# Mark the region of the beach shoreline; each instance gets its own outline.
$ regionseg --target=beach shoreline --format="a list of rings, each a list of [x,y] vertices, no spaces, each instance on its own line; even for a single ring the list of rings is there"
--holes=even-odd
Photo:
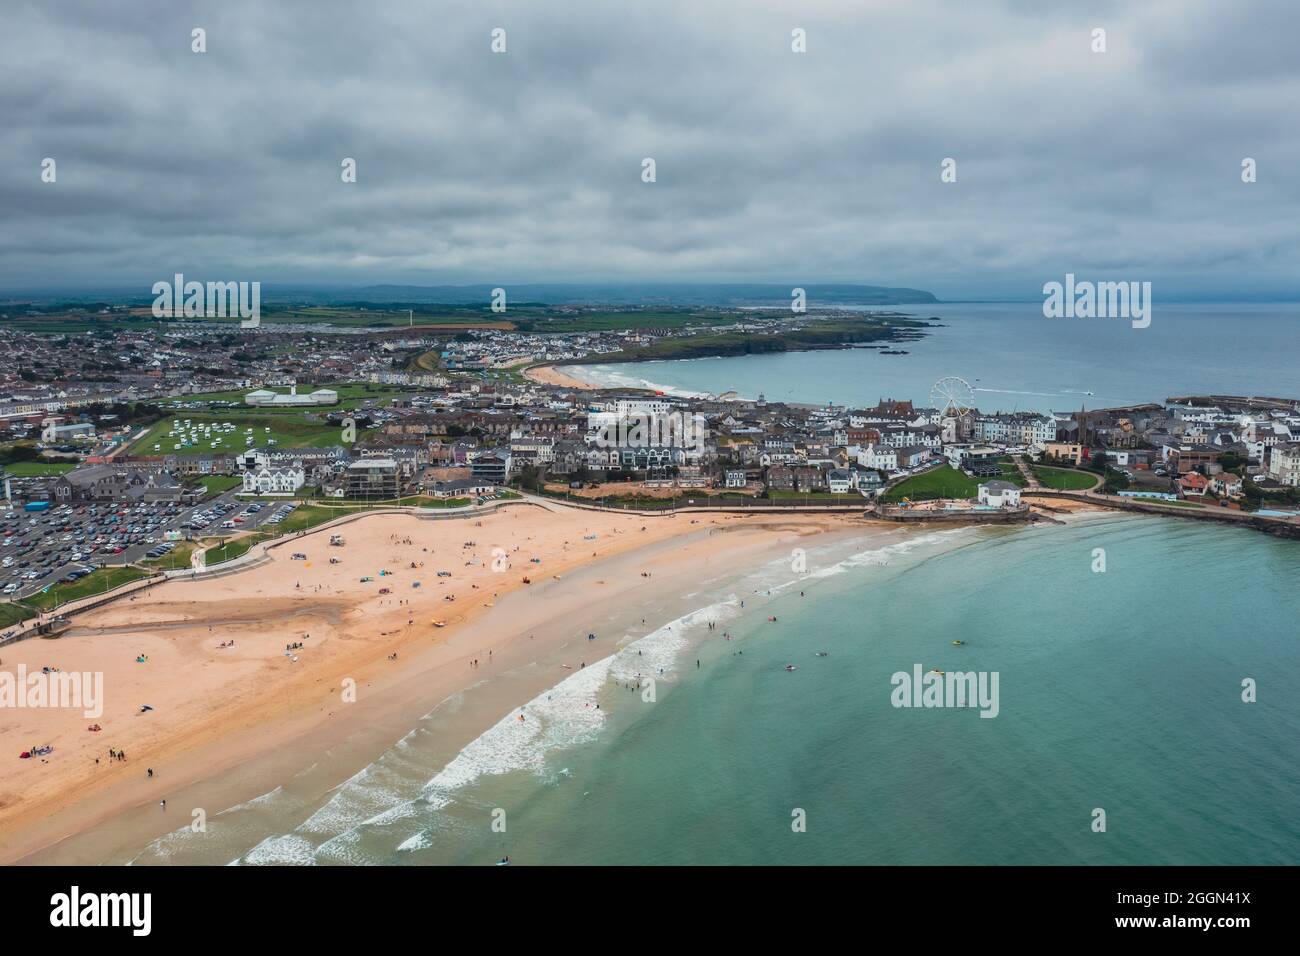
[[[567,654],[579,620],[612,601],[646,600],[688,588],[701,566],[746,566],[811,535],[881,529],[878,523],[844,515],[781,515],[635,516],[532,505],[468,521],[420,522],[403,515],[374,515],[348,526],[346,547],[329,549],[327,533],[305,535],[296,546],[312,560],[294,562],[287,547],[268,565],[208,582],[175,581],[82,615],[59,641],[31,640],[10,648],[3,667],[54,661],[62,671],[102,670],[107,698],[102,733],[86,733],[87,718],[66,710],[17,710],[6,716],[0,735],[12,751],[39,739],[57,745],[48,764],[24,760],[0,790],[0,860],[34,863],[120,863],[120,853],[187,824],[197,808],[207,815],[260,795],[316,762],[328,762],[336,784],[371,761],[441,702],[483,682],[492,673]],[[464,745],[519,703],[517,682],[508,689],[477,688],[479,718],[457,729]],[[431,560],[423,570],[400,566],[362,586],[355,563],[408,565],[429,546],[455,577],[435,579]],[[514,567],[506,574],[491,571],[489,541],[500,541]],[[540,693],[563,674],[547,670],[530,689]],[[355,680],[357,702],[341,704],[342,681]],[[304,648],[284,656],[285,639],[305,633]],[[109,746],[126,751],[127,762],[106,760]],[[479,565],[453,563],[473,550]],[[575,667],[591,649],[574,645]],[[445,629],[430,626],[434,614],[447,618]],[[376,594],[385,580],[394,582],[389,595]],[[508,546],[539,556],[539,566]],[[323,562],[337,556],[348,572]],[[456,602],[444,602],[455,581]]]
[[[562,366],[546,364],[531,366],[523,370],[524,377],[535,383],[576,390],[597,390],[598,386],[594,385],[564,371]]]

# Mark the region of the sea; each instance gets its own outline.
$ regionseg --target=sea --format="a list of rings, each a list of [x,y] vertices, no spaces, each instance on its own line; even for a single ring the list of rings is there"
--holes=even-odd
[[[881,349],[841,349],[639,363],[572,366],[566,372],[601,386],[632,386],[682,394],[735,394],[752,399],[762,394],[768,401],[869,406],[886,397],[930,406],[933,386],[948,376],[962,379],[972,388],[976,406],[983,411],[1073,411],[1163,401],[1170,397],[1200,394],[1294,396],[1300,392],[1300,303],[1163,304],[1155,302],[1150,327],[1138,329],[1125,319],[1044,318],[1041,303],[947,304],[882,308],[920,319],[936,318],[941,326],[917,341],[887,346],[909,354],[884,356]]]
[[[1030,527],[874,531],[728,576],[706,579],[674,609],[628,608],[651,623],[620,630],[617,610],[594,622],[607,656],[561,678],[456,753],[446,752],[442,732],[466,704],[462,695],[436,704],[419,724],[348,781],[320,792],[309,770],[256,799],[209,816],[206,834],[182,828],[115,862],[278,865],[714,864],[1293,864],[1300,859],[1300,769],[1293,744],[1300,733],[1300,545],[1254,531],[1182,519],[1099,512]],[[899,678],[935,671],[984,674],[995,706],[896,707]]]

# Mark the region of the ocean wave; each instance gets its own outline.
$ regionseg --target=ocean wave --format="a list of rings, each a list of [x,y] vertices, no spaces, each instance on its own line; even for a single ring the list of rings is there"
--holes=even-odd
[[[585,666],[504,717],[464,747],[411,797],[421,766],[409,749],[411,738],[425,729],[425,721],[377,760],[336,788],[329,800],[291,833],[265,839],[237,861],[254,865],[317,863],[372,863],[362,845],[363,831],[418,820],[422,825],[418,833],[405,835],[395,847],[406,852],[424,848],[431,837],[423,823],[435,812],[450,804],[457,792],[488,776],[524,771],[545,777],[550,754],[595,740],[605,723],[609,712],[601,707],[601,696],[611,681],[623,683],[646,677],[670,678],[682,651],[690,644],[690,633],[737,613],[739,600],[734,596],[689,612],[643,636],[623,644],[618,651]]]

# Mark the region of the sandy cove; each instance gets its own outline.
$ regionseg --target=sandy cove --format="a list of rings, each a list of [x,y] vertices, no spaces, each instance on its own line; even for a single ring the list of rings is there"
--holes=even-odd
[[[568,389],[593,390],[595,386],[563,371],[562,367],[553,365],[532,366],[523,371],[524,376],[534,382]]]
[[[679,514],[652,517],[522,504],[468,519],[430,521],[394,514],[369,516],[341,527],[346,546],[330,547],[328,530],[309,534],[272,551],[271,563],[206,582],[172,581],[78,617],[69,633],[55,641],[32,639],[4,649],[3,671],[46,666],[104,674],[104,714],[91,720],[78,709],[6,709],[0,712],[0,758],[9,762],[0,789],[0,861],[100,863],[116,849],[185,825],[194,806],[212,813],[270,790],[287,775],[326,757],[337,762],[339,780],[372,760],[440,701],[503,669],[526,664],[568,648],[597,601],[647,599],[658,588],[685,588],[709,562],[750,563],[809,534],[839,530],[875,531],[880,525],[851,516]],[[489,691],[475,723],[461,729],[466,744],[522,699],[494,699]],[[34,742],[56,747],[48,761],[15,759]],[[563,677],[563,670],[537,674],[535,694]],[[572,645],[575,666],[594,653],[585,640]],[[347,678],[356,681],[357,702],[342,703]],[[125,751],[127,761],[108,761],[109,747]],[[284,645],[303,642],[293,661]]]

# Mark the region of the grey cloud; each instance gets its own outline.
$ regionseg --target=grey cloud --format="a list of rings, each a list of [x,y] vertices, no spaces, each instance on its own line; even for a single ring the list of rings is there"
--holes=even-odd
[[[834,0],[809,5],[741,0],[639,4],[573,0],[550,4],[430,2],[217,2],[104,4],[95,0],[9,5],[0,16],[0,287],[149,283],[176,272],[300,283],[424,283],[622,280],[857,281],[928,288],[945,297],[1027,297],[1066,271],[1151,278],[1189,292],[1294,294],[1298,242],[1300,66],[1289,49],[1300,15],[1282,0],[1225,4],[1202,0],[1080,4],[929,2],[881,4]],[[1245,155],[1259,160],[1260,182],[1242,185],[1238,165]],[[191,27],[207,28],[209,53],[189,53]],[[488,32],[506,27],[510,52],[491,55]],[[42,157],[57,158],[59,183],[38,182]],[[958,159],[958,184],[939,183],[939,161]],[[359,183],[338,181],[343,156],[358,159]],[[1108,29],[1109,52],[1089,52],[1091,27]],[[808,54],[789,52],[792,27],[808,29]],[[657,159],[658,183],[640,182],[642,157]]]

